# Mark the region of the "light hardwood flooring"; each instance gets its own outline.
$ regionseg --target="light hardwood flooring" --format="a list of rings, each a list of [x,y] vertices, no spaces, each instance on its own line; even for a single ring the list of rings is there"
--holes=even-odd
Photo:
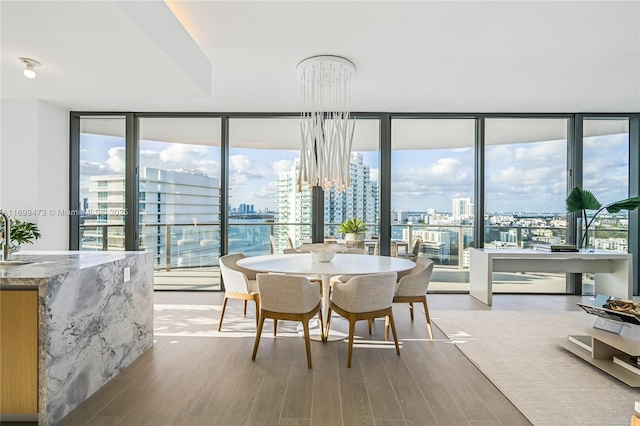
[[[249,307],[246,318],[242,318],[241,302],[231,300],[228,306],[222,333],[215,333],[223,294],[210,292],[155,292],[156,305],[204,306],[210,310],[176,309],[162,319],[165,326],[175,325],[181,333],[156,333],[155,346],[61,421],[58,425],[279,425],[283,426],[306,425],[476,425],[530,425],[528,421],[458,349],[434,325],[434,341],[429,341],[422,309],[417,307],[415,322],[410,322],[408,305],[393,305],[398,332],[402,345],[400,358],[391,345],[383,344],[384,321],[376,320],[372,336],[368,334],[366,320],[355,328],[363,343],[354,348],[353,368],[347,369],[347,344],[341,341],[325,343],[311,342],[313,369],[307,369],[304,341],[293,332],[295,323],[282,324],[277,338],[272,338],[272,321],[266,322],[256,361],[251,361],[255,330],[254,306]],[[494,305],[489,308],[466,294],[430,294],[428,298],[432,314],[440,310],[575,310],[579,296],[494,295]]]

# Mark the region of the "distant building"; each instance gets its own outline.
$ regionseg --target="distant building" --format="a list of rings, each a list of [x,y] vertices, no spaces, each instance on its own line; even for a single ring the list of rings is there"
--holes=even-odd
[[[220,239],[219,229],[220,205],[220,184],[218,179],[207,176],[201,170],[185,171],[172,171],[146,167],[142,167],[140,171],[139,184],[139,222],[141,229],[139,237],[140,248],[154,252],[156,265],[165,265],[168,256],[173,267],[202,266],[215,264],[219,253]],[[101,225],[110,225],[107,229],[107,245],[109,250],[124,250],[124,222],[127,212],[125,212],[125,185],[124,176],[92,176],[90,181],[87,214],[96,212],[95,219],[86,219],[84,223],[85,229],[82,235],[80,250],[102,250],[105,243]]]
[[[334,187],[324,191],[324,223],[339,224],[348,218],[357,217],[369,224],[377,224],[379,216],[379,189],[377,183],[371,180],[370,166],[363,164],[363,154],[354,152],[351,156],[350,169],[350,187],[345,191],[338,192]],[[291,225],[275,227],[274,231],[276,243],[276,247],[287,247],[287,237],[289,236],[297,246],[304,240],[311,238],[311,205],[312,191],[307,187],[303,187],[301,192],[297,192],[297,184],[299,165],[299,159],[296,159],[295,163],[291,170],[279,173],[278,182],[278,222],[285,223],[291,223]],[[304,223],[310,225],[294,225],[299,223]],[[370,228],[369,233],[376,232]]]
[[[470,198],[456,198],[452,200],[452,217],[455,219],[467,219],[473,217],[473,204]]]

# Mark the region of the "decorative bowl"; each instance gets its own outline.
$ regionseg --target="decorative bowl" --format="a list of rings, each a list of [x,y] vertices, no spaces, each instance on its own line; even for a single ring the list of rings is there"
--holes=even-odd
[[[332,261],[335,256],[336,252],[334,251],[322,250],[318,250],[320,251],[312,251],[311,254],[314,261],[319,262],[328,262]]]
[[[342,252],[346,251],[346,247],[342,245],[338,244],[327,244],[320,243],[316,244],[307,244],[302,246],[298,251],[306,251],[311,253],[313,261],[320,262],[328,262],[332,261],[335,256],[336,252]]]

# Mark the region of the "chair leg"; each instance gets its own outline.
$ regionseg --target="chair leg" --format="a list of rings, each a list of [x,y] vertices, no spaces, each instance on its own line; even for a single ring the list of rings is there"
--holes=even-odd
[[[322,310],[320,310],[318,311],[319,323],[319,327],[321,339],[323,343],[326,343],[327,341],[324,331],[323,321]]]
[[[277,332],[277,326],[278,320],[276,319],[274,319],[273,332],[274,337],[276,336]]]
[[[260,309],[260,302],[259,295],[255,293],[254,297],[256,317],[256,325],[258,324]]]
[[[265,318],[262,316],[259,321],[257,329],[256,340],[255,338],[254,348],[252,356],[252,360],[255,360],[259,344],[262,331]]]
[[[303,316],[302,322],[304,333],[305,344],[308,366],[310,370],[312,367],[311,352],[310,345],[309,326],[308,321],[309,323],[309,319],[306,315],[304,318]]]
[[[370,335],[372,334],[373,320],[374,319],[368,319],[368,330]]]
[[[388,340],[389,328],[390,325],[389,316],[386,316],[385,319],[385,325],[384,338],[386,342]]]
[[[410,316],[412,322],[414,319],[414,309],[413,302],[410,302],[409,304],[410,312]]]
[[[395,324],[392,312],[389,316],[390,320],[391,329],[393,334],[397,355],[400,356],[400,352],[395,325]]]
[[[349,322],[349,336],[348,357],[348,368],[351,368],[352,355],[353,349],[353,345],[355,330],[355,318],[354,318],[350,316],[350,318],[348,318]]]
[[[327,317],[327,321],[326,328],[324,332],[325,336],[325,340],[328,339],[329,332],[330,328],[331,316],[331,309],[329,306]]]
[[[228,299],[225,295],[225,297],[223,303],[223,305],[219,322],[218,331],[219,332],[221,331],[222,323],[223,323],[223,319],[225,312]]]
[[[247,300],[245,300],[247,299],[243,300],[243,316],[246,316],[247,306]]]
[[[423,304],[429,333],[430,339],[433,340],[433,336],[431,323],[429,313],[426,298],[426,296],[424,301],[423,299]]]

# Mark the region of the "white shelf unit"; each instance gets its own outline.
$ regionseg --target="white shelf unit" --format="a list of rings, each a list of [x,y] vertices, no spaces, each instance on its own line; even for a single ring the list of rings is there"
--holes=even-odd
[[[593,324],[596,317],[588,315],[577,323],[572,325],[582,333],[569,335],[567,340],[561,343],[562,347],[593,365],[632,387],[640,387],[640,375],[612,362],[614,356],[640,356],[640,326],[629,324],[625,326],[620,334],[613,333],[594,328]]]

